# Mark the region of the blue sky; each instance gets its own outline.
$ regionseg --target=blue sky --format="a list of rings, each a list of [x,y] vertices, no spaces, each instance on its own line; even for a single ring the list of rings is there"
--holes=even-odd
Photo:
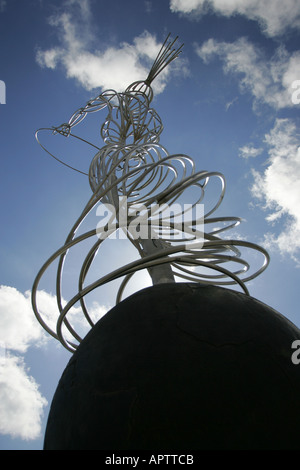
[[[71,354],[44,332],[33,315],[30,303],[30,293],[35,276],[48,257],[60,247],[91,195],[88,178],[58,163],[43,151],[34,138],[37,128],[56,126],[68,120],[74,111],[108,87],[122,92],[133,80],[145,78],[154,52],[170,31],[184,43],[184,50],[172,69],[155,84],[153,105],[165,124],[160,143],[172,154],[182,153],[193,157],[197,170],[220,171],[227,180],[227,190],[219,214],[243,217],[244,221],[234,232],[234,237],[260,244],[268,249],[272,260],[266,271],[248,285],[251,295],[272,307],[300,326],[298,294],[300,258],[300,140],[299,136],[300,104],[300,3],[295,1],[257,0],[147,0],[78,1],[0,0],[1,49],[0,54],[0,119],[1,195],[2,204],[0,258],[0,449],[41,449],[50,404],[59,378]],[[46,134],[43,141],[55,154],[85,172],[92,158],[84,147]],[[92,301],[93,312],[99,317],[113,305],[113,286],[99,291]],[[42,287],[41,300],[48,317],[55,315],[54,287],[47,278]],[[120,239],[113,248],[117,263],[122,263],[128,254]],[[102,256],[99,270],[105,272],[113,262],[109,248]],[[105,117],[100,112],[90,130],[97,133]],[[76,271],[76,258],[67,268],[68,275]],[[143,287],[144,279],[141,275],[134,288]],[[87,222],[91,228],[97,222],[95,217]],[[66,284],[66,295],[73,286]]]

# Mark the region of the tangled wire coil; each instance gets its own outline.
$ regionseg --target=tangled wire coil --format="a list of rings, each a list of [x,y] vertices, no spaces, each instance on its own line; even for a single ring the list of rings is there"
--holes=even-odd
[[[98,148],[89,168],[89,181],[93,194],[69,234],[63,246],[55,252],[41,268],[35,280],[32,291],[32,306],[38,320],[48,333],[60,341],[69,351],[74,352],[82,339],[69,320],[68,315],[72,308],[79,302],[83,316],[91,328],[94,324],[85,300],[85,296],[97,288],[117,279],[122,279],[116,298],[117,303],[121,301],[125,289],[134,274],[145,269],[149,272],[153,284],[180,280],[220,285],[238,285],[248,294],[245,282],[252,280],[265,270],[269,262],[269,255],[261,246],[245,241],[218,238],[221,233],[237,226],[242,220],[237,217],[211,217],[224,198],[226,185],[222,173],[204,171],[196,172],[192,158],[182,154],[171,155],[159,142],[163,127],[160,117],[150,105],[153,95],[151,81],[181,52],[182,46],[177,49],[173,47],[177,39],[169,43],[169,35],[162,46],[146,80],[132,83],[122,94],[112,90],[105,91],[74,113],[68,123],[50,129],[52,133],[80,138],[71,132],[73,127],[81,123],[88,114],[107,109],[108,113],[100,132],[106,146]],[[121,229],[139,253],[139,258],[104,275],[85,286],[86,278],[104,242]],[[84,259],[78,276],[78,292],[63,306],[62,290],[63,266],[69,250],[85,240],[96,238],[96,240]],[[37,296],[40,280],[54,261],[58,262],[56,278],[56,295],[59,314],[55,328],[50,327],[38,308]],[[80,235],[75,235],[87,215],[101,205],[110,211],[110,217],[107,223]],[[220,183],[219,195],[212,207],[204,213],[205,192],[213,179]],[[241,249],[249,249],[261,253],[263,259],[259,268],[250,274],[250,265],[242,256]],[[193,203],[185,204],[179,201],[187,201],[191,195]],[[36,135],[37,141],[39,132],[46,129],[40,129]],[[224,267],[229,264],[235,268]]]

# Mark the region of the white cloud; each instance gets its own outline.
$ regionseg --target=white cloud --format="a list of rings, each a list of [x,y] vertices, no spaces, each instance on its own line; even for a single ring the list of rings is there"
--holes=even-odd
[[[90,20],[92,15],[90,5],[90,0],[65,0],[65,2],[66,6],[72,9],[75,8],[79,8],[79,12],[82,19],[86,21]]]
[[[37,307],[42,319],[52,331],[56,332],[56,325],[60,312],[58,308],[56,296],[39,289],[36,295],[37,303]],[[73,306],[67,314],[67,320],[72,327],[82,338],[87,334],[91,327],[87,321],[80,306]],[[106,314],[109,308],[101,305],[95,301],[92,304],[87,306],[89,316],[95,324],[100,318]],[[62,329],[64,338],[71,342],[74,341],[74,337],[64,325]],[[67,304],[66,300],[62,299],[62,308]]]
[[[300,4],[298,0],[287,0],[283,2],[282,0],[170,0],[170,10],[174,12],[199,16],[211,11],[223,16],[228,17],[238,14],[242,15],[251,20],[258,21],[262,30],[266,35],[271,36],[282,35],[288,28],[300,28]]]
[[[11,351],[23,354],[32,346],[40,346],[46,341],[46,336],[34,315],[31,307],[30,292],[23,294],[13,287],[1,285],[0,290],[0,339],[1,347],[0,370],[0,433],[24,439],[35,439],[39,436],[41,429],[41,420],[44,407],[47,403],[46,399],[42,396],[34,379],[28,375],[23,358],[14,356]]]
[[[0,368],[0,433],[8,435],[14,438],[18,437],[25,440],[35,439],[39,437],[41,432],[41,421],[44,407],[47,405],[47,401],[41,394],[33,377],[29,376],[22,359],[8,354],[4,361],[1,361]]]
[[[176,12],[189,13],[199,8],[200,9],[205,6],[204,5],[204,1],[194,0],[171,0],[170,3],[170,7],[171,11]]]
[[[299,187],[300,175],[300,140],[295,123],[289,119],[277,119],[273,128],[265,137],[265,141],[269,148],[269,156],[268,165],[263,173],[253,171],[255,181],[252,187],[252,192],[255,197],[260,199],[263,204],[264,210],[268,211],[267,220],[271,223],[281,223],[278,236],[273,233],[267,235],[265,242],[267,247],[279,250],[282,255],[288,254],[295,260],[300,262],[300,191]]]
[[[264,143],[267,147],[269,155],[268,161],[264,162],[265,168],[263,172],[253,170],[254,182],[252,189],[252,194],[261,201],[263,207],[267,214],[266,218],[273,228],[265,237],[265,246],[269,249],[275,249],[283,255],[289,255],[300,265],[300,192],[299,188],[300,174],[300,162],[299,137],[295,123],[290,119],[277,119],[272,130],[266,135]],[[236,74],[242,91],[249,91],[253,97],[253,106],[256,111],[262,103],[277,111],[295,107],[292,97],[295,90],[292,85],[300,74],[300,52],[288,53],[284,47],[280,46],[269,60],[266,55],[243,37],[232,43],[220,42],[210,39],[200,46],[196,46],[196,51],[203,61],[207,63],[215,56],[220,57],[224,64],[224,72]],[[245,158],[254,157],[264,152],[262,147],[257,148],[250,145],[241,146],[239,156]]]
[[[39,50],[36,57],[38,63],[43,67],[52,68],[50,69],[55,69],[58,64],[63,52],[61,49],[57,48],[53,48],[43,52]]]
[[[23,357],[16,357],[13,353],[24,354],[32,347],[42,347],[52,337],[47,334],[39,324],[33,312],[31,305],[31,293],[27,290],[24,295],[15,288],[1,285],[0,290],[0,434],[5,434],[23,439],[38,439],[41,429],[41,421],[44,407],[48,404],[46,400],[39,391],[38,386],[33,377],[30,376]],[[55,330],[55,326],[59,313],[55,296],[39,289],[37,295],[39,310],[46,323]],[[69,319],[76,330],[80,329],[86,333],[88,329],[82,327],[87,325],[83,318],[81,309],[73,307],[70,311]],[[92,318],[95,322],[106,313],[107,309],[95,302],[91,305],[90,312]]]
[[[107,46],[97,51],[91,46],[96,40],[92,32],[88,0],[84,1],[86,14],[82,14],[83,5],[77,0],[70,2],[64,2],[64,12],[50,18],[50,23],[57,31],[60,45],[46,50],[38,50],[36,59],[40,66],[54,69],[59,66],[63,67],[67,77],[76,79],[85,89],[90,90],[97,88],[106,89],[114,89],[121,92],[134,81],[146,79],[152,64],[161,46],[154,36],[145,30],[140,36],[134,38],[132,44],[124,42],[116,46]],[[153,83],[153,88],[156,94],[162,92],[166,84],[166,80],[170,69],[166,68]],[[187,67],[182,67],[184,71]]]
[[[40,343],[44,338],[44,334],[42,329],[34,316],[31,306],[30,293],[26,292],[24,295],[14,288],[7,286],[0,286],[0,341],[4,344],[6,348],[21,353],[25,353],[31,345]]]
[[[240,79],[240,89],[249,91],[254,96],[254,108],[262,103],[266,104],[275,109],[279,109],[295,106],[292,100],[294,90],[292,86],[294,81],[300,76],[300,52],[296,51],[290,55],[284,47],[279,47],[273,57],[267,59],[263,53],[245,38],[241,38],[232,43],[220,42],[210,39],[205,42],[200,46],[196,45],[196,52],[203,61],[207,63],[215,56],[219,57],[224,63],[224,73],[235,73]]]
[[[263,152],[263,148],[257,148],[249,145],[245,145],[239,149],[239,156],[242,158],[248,159],[249,157],[252,158],[256,157],[262,153]]]
[[[51,337],[42,327],[35,316],[31,304],[31,291],[26,291],[24,295],[15,288],[7,286],[0,286],[0,342],[6,350],[12,351],[23,354],[32,346],[38,347],[42,347]],[[51,330],[56,331],[56,324],[60,313],[57,304],[57,300],[56,296],[43,290],[38,290],[36,296],[38,310],[43,320]],[[73,307],[69,310],[67,318],[75,330],[79,330],[83,336],[89,331],[90,326],[85,319],[81,307]],[[101,305],[97,302],[93,302],[88,308],[92,321],[96,322],[110,309]],[[66,338],[71,339],[70,333],[66,332]],[[66,306],[66,301],[62,298],[62,306]]]

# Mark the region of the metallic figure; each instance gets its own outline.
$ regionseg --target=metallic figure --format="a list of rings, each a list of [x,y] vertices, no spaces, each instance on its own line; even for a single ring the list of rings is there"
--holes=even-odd
[[[46,330],[73,353],[82,339],[68,320],[68,312],[78,301],[90,327],[94,325],[85,302],[85,296],[96,288],[116,279],[122,279],[116,298],[117,303],[121,300],[125,288],[133,275],[143,269],[148,269],[153,284],[178,281],[199,282],[217,285],[238,285],[249,295],[245,283],[259,275],[268,265],[269,257],[265,249],[245,241],[218,238],[221,233],[238,225],[242,219],[235,217],[211,217],[222,202],[225,191],[225,181],[222,173],[203,171],[196,172],[193,160],[188,156],[179,154],[171,155],[159,142],[163,127],[160,117],[150,105],[153,97],[151,83],[164,68],[179,56],[183,46],[174,47],[178,38],[171,42],[168,36],[162,46],[146,80],[134,82],[122,93],[111,90],[105,91],[74,113],[68,122],[51,129],[51,133],[77,137],[72,131],[74,127],[82,122],[89,114],[105,109],[108,114],[101,128],[101,135],[106,145],[98,150],[91,162],[88,177],[93,194],[69,234],[64,245],[51,256],[38,273],[32,289],[32,304],[36,317]],[[118,230],[122,230],[140,255],[137,260],[115,270],[85,286],[87,275],[103,243]],[[77,294],[63,306],[61,286],[64,262],[69,250],[81,242],[92,237],[96,240],[83,262],[79,275]],[[56,294],[59,314],[55,331],[49,327],[39,311],[37,297],[39,283],[46,270],[58,259],[56,283]],[[113,209],[109,223],[76,237],[77,228],[93,209],[101,204]],[[197,207],[206,205],[204,201],[205,191],[213,178],[220,182],[220,193],[212,208],[199,216],[194,214]],[[256,272],[250,273],[250,265],[242,256],[242,249],[259,251],[264,259]],[[194,200],[187,208],[178,202],[186,199],[186,194],[192,191]],[[170,208],[179,210],[170,214]],[[119,245],[116,240],[116,252]],[[68,334],[63,333],[63,326]]]

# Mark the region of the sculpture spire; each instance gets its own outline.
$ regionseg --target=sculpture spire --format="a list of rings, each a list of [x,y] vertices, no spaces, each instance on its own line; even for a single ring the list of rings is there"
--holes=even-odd
[[[147,78],[145,82],[149,84],[158,76],[158,74],[162,72],[165,67],[166,67],[174,60],[179,56],[182,51],[184,44],[182,44],[176,49],[173,47],[178,39],[178,35],[172,42],[169,41],[170,33],[165,40],[152,66]]]

